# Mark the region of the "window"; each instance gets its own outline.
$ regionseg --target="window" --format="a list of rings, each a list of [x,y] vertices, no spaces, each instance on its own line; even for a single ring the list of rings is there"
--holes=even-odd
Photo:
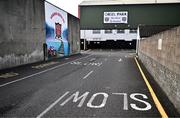
[[[117,33],[125,33],[125,30],[117,30]]]
[[[112,33],[112,30],[105,30],[105,34],[109,34]]]
[[[129,33],[137,33],[137,30],[130,30]]]
[[[100,34],[100,30],[93,30],[92,33],[95,34]]]

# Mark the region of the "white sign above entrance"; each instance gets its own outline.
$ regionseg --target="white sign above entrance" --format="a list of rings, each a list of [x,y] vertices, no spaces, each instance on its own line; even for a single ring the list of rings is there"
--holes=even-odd
[[[123,11],[119,12],[104,12],[104,23],[122,23],[127,24],[128,22],[128,12],[126,11]]]

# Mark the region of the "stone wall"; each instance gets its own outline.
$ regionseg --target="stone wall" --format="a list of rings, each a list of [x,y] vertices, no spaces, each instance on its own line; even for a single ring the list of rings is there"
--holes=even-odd
[[[0,22],[0,30],[1,34],[0,39],[0,69],[2,69],[20,65],[34,62],[43,60],[43,44],[45,41],[45,31],[44,4],[44,0],[0,0],[0,15],[1,13]]]
[[[152,36],[148,38],[142,39],[140,41],[139,49],[138,54],[139,58],[143,63],[148,70],[166,94],[170,100],[174,105],[180,113],[180,27],[176,27],[176,28],[171,29]],[[161,43],[160,39],[161,41],[162,39],[162,45]]]

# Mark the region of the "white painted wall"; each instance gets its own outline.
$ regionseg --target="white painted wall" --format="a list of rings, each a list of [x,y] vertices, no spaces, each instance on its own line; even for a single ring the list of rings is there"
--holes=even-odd
[[[117,30],[112,30],[112,33],[108,34],[105,33],[105,30],[100,30],[100,34],[93,34],[93,30],[83,30],[79,31],[82,33],[80,35],[81,39],[86,39],[88,41],[99,41],[114,40],[121,40],[132,41],[133,39],[137,39],[137,33],[129,33],[130,30],[128,29],[126,29],[124,33],[117,33]]]

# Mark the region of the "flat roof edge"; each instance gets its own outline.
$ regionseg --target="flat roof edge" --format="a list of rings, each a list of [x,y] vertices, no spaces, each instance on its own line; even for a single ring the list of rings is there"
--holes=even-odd
[[[79,4],[80,8],[82,6],[105,6],[118,5],[161,5],[174,4],[179,4],[180,6],[180,2],[173,2],[165,3],[161,2],[155,3],[150,2],[152,3],[111,3],[105,4],[107,3],[101,4],[96,3],[92,4]]]

